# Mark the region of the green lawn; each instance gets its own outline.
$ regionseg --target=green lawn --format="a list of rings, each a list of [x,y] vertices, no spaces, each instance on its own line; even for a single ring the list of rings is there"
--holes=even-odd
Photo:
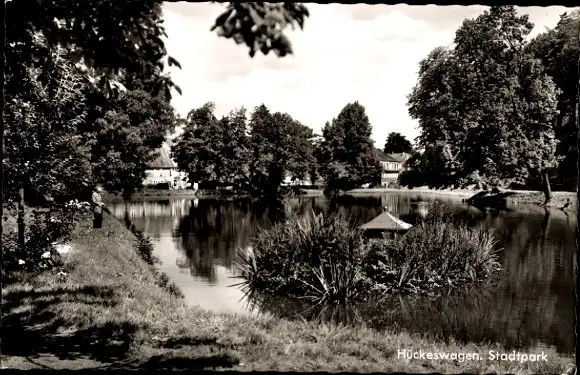
[[[10,368],[86,368],[109,367],[171,369],[210,369],[300,371],[426,372],[515,373],[563,373],[574,360],[545,349],[548,362],[529,362],[524,364],[488,360],[488,350],[506,351],[494,344],[482,346],[437,342],[413,335],[384,333],[365,328],[356,329],[282,320],[270,316],[246,317],[225,313],[215,313],[185,306],[182,300],[172,296],[155,282],[155,275],[135,252],[135,236],[121,223],[107,214],[103,230],[90,230],[90,220],[80,223],[76,232],[72,251],[66,259],[66,277],[60,278],[54,271],[4,286],[2,293],[2,366]],[[399,349],[428,352],[459,353],[475,352],[481,354],[482,360],[456,360],[404,359],[396,357]]]

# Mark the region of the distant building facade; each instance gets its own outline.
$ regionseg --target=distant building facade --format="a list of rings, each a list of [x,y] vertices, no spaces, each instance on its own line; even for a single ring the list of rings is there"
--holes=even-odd
[[[377,149],[377,154],[379,158],[382,168],[381,181],[381,187],[386,187],[390,184],[397,181],[400,173],[404,170],[405,166],[405,162],[409,159],[410,155],[405,153],[397,154],[387,154]]]
[[[287,172],[284,179],[282,183],[283,186],[308,186],[312,185],[310,178],[307,178],[303,180],[295,179],[294,178],[291,173]]]
[[[149,187],[157,186],[166,184],[171,189],[184,189],[191,185],[190,184],[187,177],[187,173],[179,171],[177,165],[171,158],[170,146],[164,142],[160,148],[155,151],[157,156],[149,165],[147,170],[145,171],[146,177],[143,183],[144,186]]]

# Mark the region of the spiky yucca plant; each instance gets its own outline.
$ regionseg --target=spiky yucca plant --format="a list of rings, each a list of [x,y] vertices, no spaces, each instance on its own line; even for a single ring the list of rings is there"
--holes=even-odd
[[[285,223],[281,223],[266,231],[260,232],[250,251],[240,254],[242,261],[239,265],[242,272],[240,276],[244,281],[238,284],[247,293],[256,290],[269,293],[309,299],[318,303],[347,301],[357,299],[364,291],[365,279],[361,271],[361,267],[367,247],[359,230],[350,228],[347,222],[338,217],[327,217],[321,214],[300,218],[295,218]]]

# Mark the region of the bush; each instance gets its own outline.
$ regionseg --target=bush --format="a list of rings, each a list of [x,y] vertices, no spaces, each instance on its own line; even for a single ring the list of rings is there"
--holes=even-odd
[[[54,206],[49,209],[35,210],[32,217],[25,227],[25,245],[23,249],[18,243],[18,233],[14,230],[3,233],[3,249],[2,268],[4,272],[22,271],[31,272],[49,269],[61,265],[61,258],[54,245],[58,243],[65,243],[69,241],[78,220],[84,215],[88,213],[87,206],[79,202],[71,202],[61,206]],[[16,216],[14,211],[12,216]]]
[[[149,237],[145,236],[142,232],[136,231],[134,233],[137,238],[137,242],[136,247],[139,255],[147,264],[153,266],[159,262],[153,254],[154,247]]]
[[[365,263],[365,272],[370,279],[384,287],[384,291],[426,292],[436,289],[453,287],[465,282],[473,282],[480,281],[494,274],[499,268],[496,245],[492,232],[482,228],[473,229],[458,220],[445,216],[439,212],[428,217],[426,221],[413,228],[406,234],[394,240],[383,240],[373,241]]]
[[[344,302],[361,296],[366,286],[366,280],[361,271],[366,249],[362,234],[359,230],[350,228],[346,222],[338,217],[329,218],[319,214],[300,219],[295,219],[276,225],[268,231],[261,231],[248,254],[243,254],[242,277],[245,281],[241,283],[246,293],[258,290],[259,291],[296,297],[304,297],[319,302]]]
[[[157,276],[157,285],[158,285],[166,290],[172,295],[178,298],[184,298],[185,296],[176,284],[172,282],[170,282],[169,277],[164,273],[162,273],[156,272]]]
[[[330,218],[319,215],[277,224],[269,230],[260,232],[252,247],[240,256],[243,260],[240,286],[248,296],[256,292],[309,299],[318,303],[343,302],[350,300],[363,300],[372,296],[379,297],[387,293],[432,293],[451,289],[464,283],[480,281],[492,275],[499,270],[496,246],[493,233],[482,228],[473,229],[453,215],[451,208],[446,205],[437,205],[426,221],[413,228],[405,234],[392,239],[371,240],[365,241],[360,230],[350,228],[346,221],[336,217]]]

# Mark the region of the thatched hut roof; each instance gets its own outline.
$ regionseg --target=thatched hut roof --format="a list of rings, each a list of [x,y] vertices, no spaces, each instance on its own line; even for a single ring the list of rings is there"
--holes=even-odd
[[[366,230],[371,230],[394,231],[405,231],[411,228],[412,225],[401,220],[395,217],[388,212],[384,212],[369,222],[360,226],[361,229]]]

